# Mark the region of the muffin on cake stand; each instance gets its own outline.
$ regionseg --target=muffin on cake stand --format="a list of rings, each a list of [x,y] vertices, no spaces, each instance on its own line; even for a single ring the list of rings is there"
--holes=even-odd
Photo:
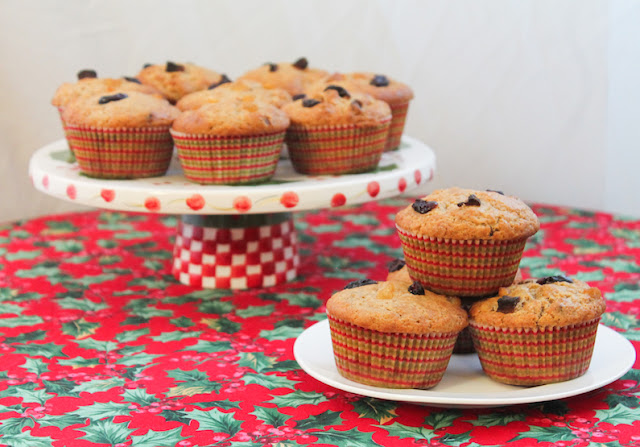
[[[293,213],[299,211],[347,206],[392,197],[415,189],[432,180],[436,165],[434,153],[426,144],[405,135],[398,150],[384,153],[376,171],[367,173],[332,176],[310,176],[297,173],[287,158],[280,159],[274,176],[270,181],[257,185],[227,186],[194,184],[186,179],[175,154],[166,176],[129,180],[113,180],[95,179],[82,175],[69,150],[66,140],[58,140],[37,150],[30,160],[29,172],[33,185],[39,190],[54,197],[80,204],[112,210],[180,215],[173,254],[172,273],[180,283],[196,287],[238,289],[270,287],[296,278],[299,259]]]

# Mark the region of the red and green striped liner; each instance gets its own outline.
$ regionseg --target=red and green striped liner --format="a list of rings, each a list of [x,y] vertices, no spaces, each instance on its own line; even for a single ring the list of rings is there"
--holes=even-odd
[[[570,380],[582,376],[588,369],[591,361],[600,317],[580,324],[562,326],[525,329],[501,328],[486,326],[471,322],[470,329],[481,364],[485,373],[495,381],[515,385],[533,386]]]
[[[165,174],[169,166],[173,150],[173,144],[168,127],[130,128],[102,128],[79,126],[66,123],[65,130],[66,138],[80,168],[81,172],[91,177],[107,179],[125,179],[161,176]]]
[[[286,132],[284,131],[274,133],[245,136],[227,136],[183,133],[172,130],[172,134],[183,170],[187,179],[200,184],[224,184],[228,185],[249,184],[255,184],[269,180],[275,172]]]
[[[334,317],[328,314],[329,323],[336,366],[341,375],[356,382],[384,388],[406,388],[427,389],[435,386],[440,382],[448,365],[458,333],[411,334],[407,333],[385,333],[360,327]]]
[[[414,234],[396,226],[403,250],[406,263],[410,277],[421,282],[425,288],[439,294],[463,297],[480,297],[497,293],[500,287],[512,285],[525,247],[527,238],[500,241],[486,240],[459,240],[429,237]]]
[[[389,104],[392,115],[388,138],[385,147],[385,151],[389,151],[397,149],[400,145],[405,125],[407,113],[408,113],[409,102],[403,102],[405,103]]]
[[[294,168],[297,172],[310,175],[335,175],[357,173],[372,171],[377,167],[383,153],[387,139],[390,125],[390,121],[386,121],[380,125],[363,127],[352,125],[344,125],[311,127],[292,124],[287,131],[286,140],[290,158]]]

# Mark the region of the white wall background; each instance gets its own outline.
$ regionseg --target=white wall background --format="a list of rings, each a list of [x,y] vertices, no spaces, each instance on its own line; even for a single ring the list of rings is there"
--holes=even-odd
[[[640,163],[640,125],[640,3],[629,0],[471,0],[465,1],[435,0],[282,0],[100,1],[72,0],[63,2],[0,0],[0,221],[78,209],[34,190],[27,176],[28,157],[38,148],[63,136],[56,110],[48,103],[59,83],[74,80],[77,70],[94,67],[100,76],[135,75],[145,62],[191,61],[234,77],[267,61],[291,61],[305,55],[313,66],[339,71],[368,70],[387,74],[413,86],[416,97],[411,104],[406,132],[435,148],[439,171],[429,188],[452,186],[501,189],[529,201],[640,215],[640,177],[635,172]]]

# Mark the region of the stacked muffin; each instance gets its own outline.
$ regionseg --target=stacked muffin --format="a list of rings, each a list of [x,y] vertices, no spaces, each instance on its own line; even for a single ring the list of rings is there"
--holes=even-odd
[[[235,83],[225,74],[189,63],[146,64],[136,77],[119,79],[98,78],[94,70],[81,70],[76,84],[64,83],[55,93],[52,104],[58,108],[71,151],[75,154],[82,173],[91,177],[121,179],[164,175],[172,155],[171,140],[174,144],[187,179],[200,184],[255,184],[268,181],[275,171],[277,161],[286,141],[292,164],[297,172],[312,175],[335,175],[368,172],[376,168],[384,150],[389,148],[390,132],[398,139],[398,110],[413,97],[409,88],[382,75],[359,74],[342,75],[311,67],[305,57],[290,63],[269,63],[246,72]],[[334,84],[333,80],[344,82],[350,89]],[[159,100],[154,102],[141,95],[150,95]]]

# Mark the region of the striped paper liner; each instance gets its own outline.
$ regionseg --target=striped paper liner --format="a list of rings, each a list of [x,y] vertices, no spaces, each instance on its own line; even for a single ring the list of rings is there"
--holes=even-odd
[[[517,329],[486,326],[471,322],[470,329],[479,358],[485,373],[494,380],[507,384],[532,386],[565,381],[581,376],[588,370],[592,356],[600,317],[578,324],[554,327],[544,327],[537,329]]]
[[[255,184],[269,180],[275,172],[285,136],[285,131],[268,134],[262,134],[246,136],[228,136],[197,134],[188,134],[171,130],[181,164],[186,178],[200,184],[224,184],[228,185],[249,184]]]
[[[385,151],[389,151],[397,149],[400,145],[405,125],[407,113],[408,113],[409,101],[404,103],[394,104],[389,104],[392,114],[392,118],[390,126],[388,138],[385,147]]]
[[[336,366],[341,375],[353,381],[369,385],[388,388],[407,388],[428,389],[439,383],[448,365],[458,333],[411,334],[407,333],[385,333],[360,327],[334,317],[328,314],[329,323]]]
[[[168,127],[128,128],[101,128],[72,125],[66,122],[65,135],[82,173],[92,177],[108,179],[123,179],[153,177],[164,175],[169,167],[173,150],[173,144]]]
[[[311,127],[291,124],[287,131],[286,140],[290,158],[294,168],[297,172],[310,175],[334,175],[367,172],[376,168],[384,151],[390,125],[390,120],[376,126],[363,127],[351,125],[344,125]]]
[[[414,234],[396,226],[403,250],[409,274],[413,280],[419,280],[425,288],[440,294],[464,297],[476,297],[487,296],[498,292],[499,288],[511,285],[516,275],[525,246],[527,238],[500,241],[486,240],[459,240],[440,238],[433,238]]]

